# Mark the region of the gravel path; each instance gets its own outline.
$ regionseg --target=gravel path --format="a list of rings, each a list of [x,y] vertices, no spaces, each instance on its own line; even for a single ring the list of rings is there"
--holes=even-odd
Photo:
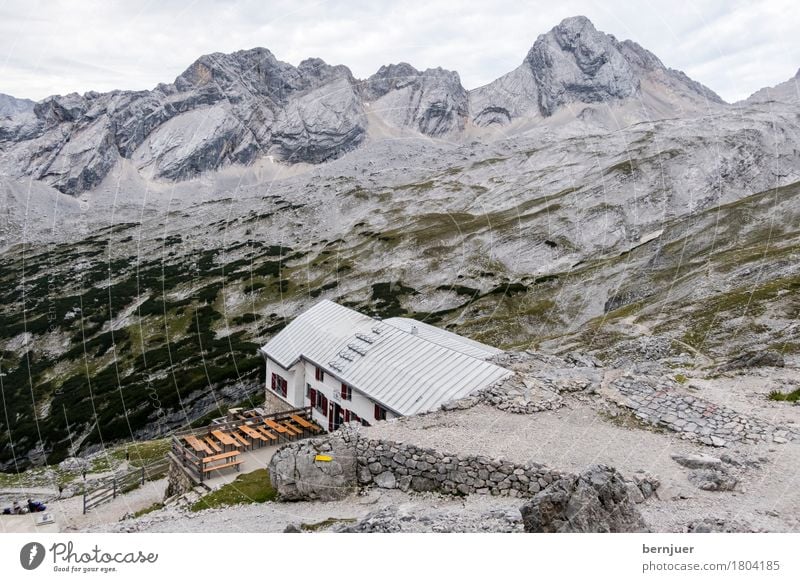
[[[521,517],[519,513],[520,500],[480,496],[456,497],[433,494],[408,494],[395,490],[373,490],[341,501],[280,503],[276,502],[238,506],[192,513],[178,508],[165,509],[133,520],[87,528],[88,532],[217,532],[221,533],[240,532],[283,532],[288,525],[312,525],[331,520],[340,525],[347,525],[374,512],[384,510],[401,516],[402,531],[521,531]]]
[[[673,433],[624,428],[605,419],[586,403],[571,401],[567,408],[530,415],[509,414],[487,406],[479,406],[463,411],[441,412],[383,423],[364,429],[369,437],[401,441],[445,451],[500,456],[516,462],[537,461],[556,469],[578,471],[593,463],[608,463],[628,475],[640,469],[649,471],[661,479],[660,499],[641,505],[646,520],[658,531],[681,531],[684,524],[694,519],[708,517],[743,520],[758,528],[773,531],[797,531],[800,527],[800,474],[796,471],[800,463],[800,446],[792,443],[781,445],[740,445],[723,449],[714,449],[682,440]],[[761,461],[758,466],[743,467],[739,475],[740,484],[736,491],[724,492],[701,491],[687,481],[688,471],[670,458],[673,453],[729,454],[743,460]]]

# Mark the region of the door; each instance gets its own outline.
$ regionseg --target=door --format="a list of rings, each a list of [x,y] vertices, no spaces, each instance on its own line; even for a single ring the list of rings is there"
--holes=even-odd
[[[338,429],[344,422],[344,410],[339,404],[335,403],[331,403],[329,418],[329,432]]]

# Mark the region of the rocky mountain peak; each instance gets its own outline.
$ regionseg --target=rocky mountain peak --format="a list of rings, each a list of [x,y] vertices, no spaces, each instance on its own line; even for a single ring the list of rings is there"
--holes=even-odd
[[[538,38],[529,52],[525,60],[532,70],[539,89],[539,107],[542,115],[548,116],[553,114],[556,108],[571,102],[595,103],[630,97],[638,91],[640,81],[630,62],[625,58],[620,43],[612,36],[598,31],[586,17],[579,16],[566,19],[547,33]]]
[[[461,83],[458,73],[440,68],[430,68],[421,72],[409,64],[402,62],[383,66],[374,74],[363,82],[362,90],[365,100],[372,103],[373,111],[389,124],[399,128],[410,128],[430,136],[440,136],[464,129],[468,108],[468,95]]]

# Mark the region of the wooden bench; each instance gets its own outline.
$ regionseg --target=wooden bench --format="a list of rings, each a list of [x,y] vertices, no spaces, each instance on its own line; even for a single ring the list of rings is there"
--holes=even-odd
[[[222,453],[223,451],[222,447],[218,446],[220,445],[209,436],[207,436],[202,440],[209,446],[217,453]]]
[[[257,431],[269,440],[274,441],[278,440],[278,436],[277,436],[264,428],[260,426],[258,426],[253,429]]]
[[[213,455],[202,458],[202,470],[204,477],[212,471],[233,467],[238,471],[242,461],[238,459],[239,451],[230,451],[230,452]],[[223,462],[219,464],[212,464],[220,461]]]
[[[289,433],[295,436],[302,435],[304,431],[301,428],[297,427],[287,420],[282,423],[286,428]]]
[[[251,443],[245,436],[233,431],[230,431],[229,436],[237,443],[236,447],[241,446],[246,448],[252,445]]]

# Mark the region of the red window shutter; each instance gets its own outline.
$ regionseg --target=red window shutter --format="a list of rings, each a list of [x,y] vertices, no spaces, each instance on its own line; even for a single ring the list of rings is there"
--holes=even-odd
[[[380,417],[380,409],[379,405],[375,404],[374,407],[374,417],[377,421]]]
[[[328,415],[328,400],[326,396],[325,395],[321,395],[321,399],[322,409],[323,415],[327,417]]]
[[[312,389],[309,390],[309,396],[311,408],[316,407],[316,390]]]
[[[342,399],[347,399],[347,385],[343,383],[341,385],[341,395]]]

